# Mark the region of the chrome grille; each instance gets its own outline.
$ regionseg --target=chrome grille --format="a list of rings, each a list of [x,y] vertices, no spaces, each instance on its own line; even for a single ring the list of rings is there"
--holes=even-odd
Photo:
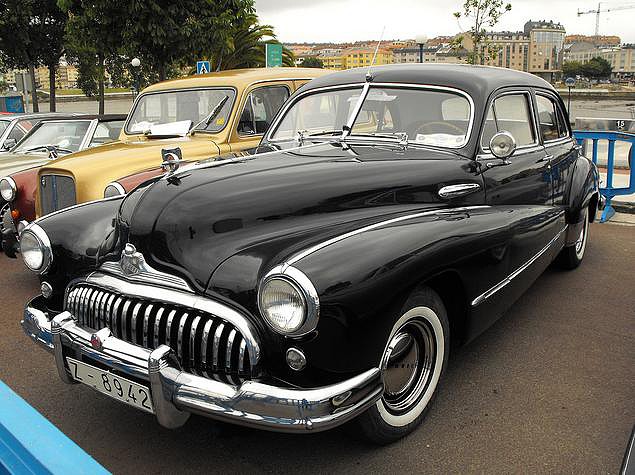
[[[96,330],[109,326],[113,335],[128,342],[153,350],[164,343],[173,349],[184,370],[196,374],[232,384],[236,384],[253,377],[247,344],[240,331],[231,324],[221,318],[208,313],[169,303],[125,296],[99,287],[82,283],[70,289],[66,297],[65,308],[77,318],[80,325]]]
[[[45,215],[61,209],[67,208],[76,204],[76,196],[75,183],[72,177],[60,175],[43,175],[40,177],[39,190],[41,213]]]

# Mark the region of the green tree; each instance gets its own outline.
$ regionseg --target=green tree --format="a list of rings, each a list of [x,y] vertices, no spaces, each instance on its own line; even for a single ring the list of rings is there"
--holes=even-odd
[[[505,13],[510,11],[512,7],[510,3],[506,3],[502,0],[465,0],[461,10],[453,14],[457,20],[463,18],[469,21],[471,25],[468,31],[472,43],[472,47],[468,57],[469,64],[482,64],[488,56],[495,58],[498,53],[488,45],[486,27],[493,27],[498,23],[501,16]],[[457,41],[462,42],[464,37],[459,37]]]
[[[207,58],[211,61],[213,69],[220,70],[243,68],[265,67],[265,43],[278,43],[273,27],[269,25],[260,25],[256,13],[249,13],[236,22],[230,31],[230,41],[225,44],[223,48],[209,52]],[[282,59],[283,65],[291,67],[295,65],[295,59],[292,52],[287,48],[283,46]]]
[[[60,60],[65,52],[65,34],[67,15],[57,6],[57,0],[38,0],[38,6],[32,19],[37,34],[38,56],[39,62],[47,67],[49,72],[49,111],[56,111],[56,76]]]
[[[579,75],[583,75],[583,64],[578,61],[566,61],[562,67],[563,77],[575,77]]]
[[[612,67],[610,63],[606,60],[600,57],[593,57],[589,62],[582,65],[582,74],[587,77],[595,79],[601,79],[610,77],[612,72]]]
[[[301,67],[318,68],[323,68],[324,66],[323,62],[320,58],[316,57],[304,57],[300,64]]]
[[[123,43],[122,32],[126,26],[127,9],[130,3],[121,0],[58,0],[59,7],[69,15],[66,28],[66,38],[69,55],[78,63],[79,75],[78,83],[87,96],[98,95],[99,105],[99,113],[104,113],[105,105],[105,95],[106,61],[119,55]]]
[[[35,70],[39,62],[38,53],[38,36],[37,29],[32,20],[38,4],[37,0],[0,0],[0,49],[3,53],[6,66],[17,69],[29,69],[31,82],[33,111],[38,112],[39,108],[36,91]]]

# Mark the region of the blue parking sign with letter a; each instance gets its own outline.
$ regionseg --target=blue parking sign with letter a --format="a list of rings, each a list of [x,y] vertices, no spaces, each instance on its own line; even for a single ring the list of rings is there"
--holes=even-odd
[[[198,74],[205,74],[209,73],[211,69],[210,62],[208,61],[197,61],[196,65],[197,73]]]

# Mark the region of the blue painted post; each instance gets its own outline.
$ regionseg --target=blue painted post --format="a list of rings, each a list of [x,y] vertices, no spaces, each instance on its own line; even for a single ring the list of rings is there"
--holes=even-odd
[[[596,138],[593,139],[592,157],[592,161],[597,165],[598,153],[598,139]]]
[[[608,143],[607,170],[607,178],[606,189],[613,190],[614,157],[615,147],[615,139],[609,138]],[[610,219],[615,213],[615,211],[611,204],[612,199],[613,195],[609,195],[607,198],[605,207],[602,214],[600,222],[604,223]]]

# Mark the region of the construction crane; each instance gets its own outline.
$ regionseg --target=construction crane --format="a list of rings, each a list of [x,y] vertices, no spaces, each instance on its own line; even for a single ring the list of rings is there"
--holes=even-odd
[[[635,4],[625,5],[618,6],[601,9],[602,2],[599,2],[597,9],[593,10],[583,11],[578,10],[577,15],[578,17],[585,14],[596,14],[595,33],[595,37],[599,36],[600,13],[606,13],[614,11],[630,9],[635,9]]]

